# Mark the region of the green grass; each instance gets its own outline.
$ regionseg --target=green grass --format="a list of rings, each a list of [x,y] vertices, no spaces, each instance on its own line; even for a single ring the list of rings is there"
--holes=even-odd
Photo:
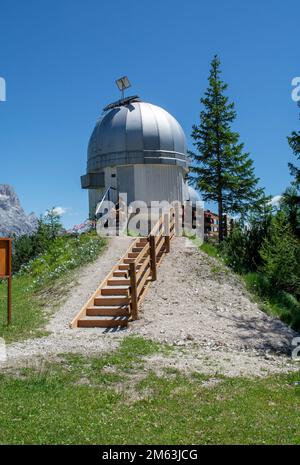
[[[198,374],[188,377],[173,369],[168,371],[160,378],[154,372],[144,371],[147,364],[143,357],[168,349],[152,342],[135,337],[126,337],[117,351],[102,357],[85,358],[77,355],[61,355],[61,363],[53,363],[35,370],[28,369],[0,376],[0,444],[213,444],[300,444],[300,387],[294,384],[300,379],[300,374],[274,376],[262,379],[225,378],[220,376],[217,384],[208,385],[209,377]]]
[[[217,246],[211,243],[207,242],[203,242],[201,246],[200,247],[201,250],[211,257],[218,258],[220,258],[220,254],[219,254]]]
[[[32,288],[36,290],[43,288],[68,272],[94,260],[103,250],[106,244],[106,240],[93,232],[84,234],[77,237],[71,236],[62,236],[55,239],[50,245],[48,251],[22,267],[19,274],[32,277]]]
[[[294,329],[300,331],[300,304],[295,297],[288,293],[283,291],[279,291],[271,287],[267,279],[263,274],[257,273],[248,273],[243,276],[247,287],[255,296],[259,298],[263,305],[264,310],[269,314],[279,317],[283,321]]]
[[[80,266],[90,262],[95,259],[103,252],[106,241],[94,234],[83,234],[78,238],[65,236],[55,240],[48,252],[38,257],[23,267],[21,271],[13,277],[12,294],[13,307],[12,312],[12,325],[6,326],[6,282],[0,282],[0,337],[5,337],[6,343],[30,337],[38,337],[45,334],[43,327],[49,316],[49,309],[54,307],[65,295],[72,278],[72,271]],[[44,312],[47,307],[48,312]]]
[[[31,283],[31,278],[24,276],[20,276],[13,279],[12,296],[13,300],[12,315],[12,323],[7,327],[6,298],[6,282],[0,282],[0,337],[4,337],[6,342],[10,342],[28,337],[38,337],[43,335],[46,333],[41,329],[46,321],[46,315],[43,310],[44,302],[32,291],[27,291]]]

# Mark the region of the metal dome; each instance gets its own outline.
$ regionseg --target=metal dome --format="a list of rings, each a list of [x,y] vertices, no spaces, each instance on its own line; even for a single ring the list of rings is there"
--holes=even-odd
[[[87,173],[99,172],[103,167],[138,164],[157,164],[178,165],[184,168],[188,166],[185,135],[180,125],[175,118],[162,108],[152,104],[140,101],[135,97],[133,100],[117,104],[112,108],[97,122],[89,142]]]

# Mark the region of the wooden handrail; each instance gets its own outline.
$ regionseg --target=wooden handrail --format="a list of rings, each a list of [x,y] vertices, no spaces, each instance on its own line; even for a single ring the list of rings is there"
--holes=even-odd
[[[162,252],[170,252],[170,239],[174,236],[175,225],[174,210],[172,209],[167,213],[163,213],[156,224],[152,229],[144,246],[135,258],[129,258],[133,261],[129,265],[130,288],[131,310],[131,315],[133,320],[138,319],[138,304],[142,294],[144,293],[145,286],[151,281],[155,281],[157,278],[157,261],[160,261]]]
[[[143,258],[145,254],[149,252],[149,243],[147,242],[140,252],[136,258],[135,256],[135,263],[138,264],[141,258]]]
[[[137,291],[138,299],[140,295],[148,278],[149,278],[151,274],[151,270],[149,267],[144,274],[140,282],[137,287]]]
[[[131,301],[131,309],[132,319],[134,320],[138,319],[138,294],[136,278],[136,264],[134,263],[130,263],[129,267],[130,275],[130,281]]]
[[[150,264],[150,254],[145,260],[139,269],[138,271],[137,269],[137,281],[139,281],[139,280],[143,274],[143,273],[148,265]]]
[[[152,275],[152,279],[154,282],[157,278],[157,273],[156,264],[157,260],[156,255],[156,245],[155,236],[152,235],[151,234],[149,239],[150,241],[150,264]]]

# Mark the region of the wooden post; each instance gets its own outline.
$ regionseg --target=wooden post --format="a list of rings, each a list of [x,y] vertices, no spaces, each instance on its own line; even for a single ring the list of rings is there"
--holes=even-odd
[[[165,236],[165,252],[168,253],[170,252],[170,236],[168,235],[169,236]]]
[[[12,315],[12,276],[8,277],[7,297],[7,321],[8,325],[11,323]]]
[[[131,307],[132,319],[137,321],[138,317],[138,300],[137,291],[136,270],[136,266],[135,262],[133,262],[129,264],[130,277],[130,281],[131,301]]]
[[[170,252],[170,222],[169,213],[166,213],[164,216],[164,224],[165,242],[165,252],[168,253]]]
[[[149,239],[150,241],[150,261],[152,277],[152,281],[156,281],[157,277],[157,273],[156,252],[156,247],[155,236],[151,234]]]
[[[8,287],[7,292],[7,323],[9,324],[11,323],[12,315],[12,243],[11,239],[8,243],[8,256],[9,254],[8,263]]]
[[[12,316],[12,239],[8,238],[0,238],[0,278],[7,279],[7,322],[8,326],[11,322]]]

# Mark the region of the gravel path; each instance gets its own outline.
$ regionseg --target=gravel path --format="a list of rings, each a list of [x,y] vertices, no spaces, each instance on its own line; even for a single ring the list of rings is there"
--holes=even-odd
[[[153,357],[149,361],[149,365],[174,366],[180,369],[199,370],[203,372],[221,372],[230,376],[243,375],[257,375],[295,369],[300,366],[292,362],[290,356],[291,342],[296,333],[277,319],[270,317],[260,310],[257,304],[252,301],[241,279],[217,260],[200,251],[192,242],[184,238],[173,238],[170,255],[162,261],[158,274],[158,280],[151,285],[141,309],[141,320],[132,324],[132,332],[137,332],[148,338],[174,345],[183,350],[178,351],[179,355],[163,362],[161,357]]]
[[[36,356],[50,358],[60,353],[79,352],[88,355],[101,353],[114,349],[119,345],[121,338],[128,334],[136,334],[173,345],[175,349],[169,358],[158,355],[149,357],[147,367],[158,372],[165,367],[175,367],[183,371],[190,370],[206,373],[221,373],[232,376],[242,375],[252,376],[285,371],[298,368],[297,364],[291,362],[289,355],[292,339],[296,334],[278,320],[268,316],[259,309],[258,305],[252,302],[241,280],[216,260],[199,251],[190,241],[184,238],[176,238],[172,241],[170,254],[165,257],[158,271],[158,280],[151,285],[141,308],[140,320],[131,324],[127,331],[105,333],[100,329],[70,329],[68,325],[84,303],[116,262],[124,253],[132,239],[128,238],[112,238],[109,246],[103,255],[93,263],[78,272],[74,285],[66,301],[51,320],[47,328],[52,333],[45,337],[8,345],[8,364],[15,365],[30,363]]]
[[[257,304],[251,301],[248,293],[243,283],[238,276],[230,272],[223,264],[194,247],[192,242],[184,238],[173,238],[170,256],[163,261],[159,269],[158,280],[152,284],[142,307],[141,315],[142,319],[135,326],[139,326],[142,333],[158,340],[183,346],[193,342],[206,347],[228,348],[234,350],[247,350],[251,349],[281,353],[290,350],[292,337],[296,334],[279,320],[270,317],[260,310]]]

